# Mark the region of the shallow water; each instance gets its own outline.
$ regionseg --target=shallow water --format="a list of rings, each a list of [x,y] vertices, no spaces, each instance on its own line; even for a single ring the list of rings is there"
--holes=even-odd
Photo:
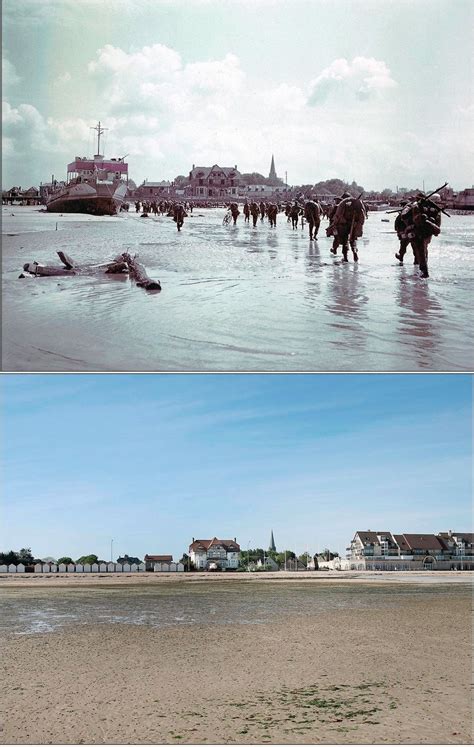
[[[222,225],[223,209],[195,210],[179,234],[169,217],[143,219],[133,212],[110,218],[40,213],[37,208],[3,208],[3,370],[10,370],[273,371],[444,371],[471,370],[474,365],[474,328],[471,295],[474,284],[474,215],[445,217],[441,236],[432,240],[429,281],[419,279],[409,252],[402,268],[393,257],[399,245],[393,229],[393,216],[372,212],[359,245],[360,263],[344,265],[330,253],[331,240],[325,237],[327,221],[323,221],[318,242],[310,243],[305,230],[293,231],[283,215],[279,215],[276,230],[261,222],[254,230],[240,216],[236,227]],[[17,279],[24,262],[36,260],[46,264],[59,264],[55,252],[61,248],[79,262],[100,262],[126,250],[139,254],[151,277],[161,279],[163,292],[149,294],[126,279],[106,276]]]
[[[2,610],[0,621],[0,635],[14,634],[19,635],[50,632],[82,624],[125,624],[142,625],[158,628],[181,625],[206,624],[264,624],[295,614],[310,616],[333,610],[368,609],[396,607],[414,599],[422,599],[434,596],[449,606],[449,598],[472,595],[471,583],[402,584],[386,584],[382,586],[371,584],[333,584],[329,585],[301,583],[284,584],[276,583],[246,583],[235,580],[231,584],[201,583],[171,583],[145,588],[140,585],[115,586],[77,589],[66,588],[0,589],[0,602]]]

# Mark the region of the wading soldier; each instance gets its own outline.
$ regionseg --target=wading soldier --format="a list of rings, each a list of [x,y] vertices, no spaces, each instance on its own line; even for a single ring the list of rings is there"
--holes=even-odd
[[[186,215],[183,204],[181,203],[176,203],[173,207],[173,219],[177,225],[177,230],[180,231],[184,223],[184,218]]]
[[[320,224],[320,209],[318,203],[310,199],[305,202],[304,209],[304,216],[308,223],[309,231],[309,236],[310,242],[317,238],[318,233]]]
[[[439,194],[435,193],[428,198],[421,194],[418,197],[417,201],[413,204],[412,209],[413,226],[412,231],[414,235],[411,242],[420,271],[423,278],[429,278],[428,267],[428,247],[433,236],[438,236],[440,232],[441,218],[441,207],[437,204],[441,199]]]
[[[250,220],[250,210],[249,205],[247,199],[245,199],[243,210],[245,218],[245,222],[249,222]]]
[[[260,218],[262,222],[266,213],[266,206],[264,202],[262,200],[260,203]]]
[[[252,216],[253,223],[253,227],[256,227],[259,214],[259,207],[257,203],[253,201],[250,205],[250,213]]]
[[[230,210],[233,220],[234,225],[236,225],[237,218],[240,213],[237,203],[231,203],[230,206]]]
[[[360,198],[346,197],[343,196],[336,209],[333,219],[333,223],[338,241],[342,246],[343,261],[348,262],[347,254],[348,256],[349,246],[352,250],[354,262],[358,262],[357,243],[357,239],[363,235],[363,227],[366,217],[365,209]]]
[[[298,228],[298,223],[299,217],[301,213],[301,209],[296,199],[290,209],[290,214],[292,225],[292,229],[294,230]]]
[[[409,226],[412,222],[412,210],[407,200],[402,200],[400,204],[402,208],[395,220],[394,225],[400,244],[398,253],[395,253],[395,258],[399,260],[400,264],[403,264],[404,257],[411,240],[409,236]],[[414,264],[419,264],[413,248]]]
[[[268,205],[267,209],[267,213],[270,225],[270,227],[276,227],[276,220],[278,211],[278,207],[276,204],[272,203]]]

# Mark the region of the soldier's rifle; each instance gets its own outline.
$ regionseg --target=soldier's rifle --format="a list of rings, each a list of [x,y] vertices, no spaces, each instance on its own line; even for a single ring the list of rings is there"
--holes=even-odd
[[[448,185],[448,181],[442,185],[427,195],[425,195],[421,192],[417,194],[421,195],[420,201],[429,203],[433,207],[437,209],[440,212],[449,217],[451,217],[451,215],[429,198],[435,194]],[[386,210],[387,214],[400,213],[407,206],[404,206],[395,210],[387,211]]]

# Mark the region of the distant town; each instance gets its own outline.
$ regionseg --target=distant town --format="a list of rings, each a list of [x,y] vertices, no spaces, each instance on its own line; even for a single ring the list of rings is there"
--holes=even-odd
[[[115,560],[106,561],[93,554],[82,556],[75,561],[67,556],[56,559],[52,557],[34,558],[30,548],[0,553],[0,573],[89,573],[152,572],[164,573],[175,572],[229,571],[233,572],[286,571],[345,571],[474,570],[474,534],[449,530],[435,534],[396,534],[386,531],[358,530],[346,550],[346,558],[328,549],[312,555],[307,551],[299,556],[291,550],[278,551],[272,530],[268,549],[250,549],[250,542],[243,550],[236,539],[193,539],[187,550],[178,561],[169,554],[146,554],[143,559],[125,554]],[[113,539],[110,546],[112,557]]]
[[[365,203],[369,209],[376,209],[380,205],[398,205],[401,199],[410,198],[426,188],[423,183],[414,188],[398,187],[394,190],[389,188],[379,191],[367,189],[353,181],[349,183],[337,178],[311,183],[289,185],[285,176],[284,180],[277,175],[274,159],[272,155],[268,177],[257,172],[241,173],[236,164],[232,166],[209,165],[203,166],[192,165],[188,175],[178,175],[172,180],[145,180],[139,185],[129,178],[126,199],[130,201],[177,200],[191,201],[198,205],[221,204],[231,201],[269,200],[281,202],[311,195],[322,202],[330,202],[346,190],[354,195],[363,193]],[[2,192],[2,204],[40,205],[45,204],[52,193],[67,182],[56,179],[52,174],[51,181],[28,187],[14,186]],[[453,209],[470,211],[474,209],[474,185],[463,190],[455,191],[448,186],[440,190],[443,206]],[[85,161],[77,156],[74,163]]]

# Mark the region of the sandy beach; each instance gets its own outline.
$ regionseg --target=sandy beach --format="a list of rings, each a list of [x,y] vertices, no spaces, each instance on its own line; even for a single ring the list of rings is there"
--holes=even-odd
[[[471,587],[467,573],[462,581],[447,585],[445,581],[401,584],[381,578],[306,582],[277,584],[260,579],[238,589],[242,600],[255,589],[278,600],[284,589],[301,593],[311,586],[316,591],[333,586],[338,595],[333,609],[322,608],[314,614],[289,610],[283,598],[278,613],[257,623],[173,625],[159,629],[147,625],[76,623],[50,633],[2,636],[2,666],[5,680],[13,685],[3,690],[4,726],[1,743],[232,743],[465,744],[471,742],[472,706],[470,691],[471,655]],[[1,580],[2,599],[16,594],[25,609],[33,594],[65,594],[64,582],[77,589],[81,581],[43,579],[44,586],[35,593],[32,579]],[[381,590],[367,608],[345,607],[348,592],[362,597],[378,586]],[[218,591],[233,587],[222,575],[217,584],[197,581],[194,590],[213,585],[219,611]],[[147,580],[154,574],[143,574],[142,586],[168,588],[170,576]],[[90,593],[99,594],[100,580],[88,581]],[[125,579],[116,579],[115,588],[127,589]]]
[[[179,235],[171,218],[158,216],[143,220],[134,212],[110,218],[40,213],[37,207],[3,208],[3,369],[11,371],[382,371],[471,371],[474,349],[471,298],[474,275],[474,217],[457,215],[444,219],[442,234],[431,243],[429,281],[420,280],[410,257],[401,268],[393,254],[399,249],[391,215],[375,212],[367,219],[359,249],[360,263],[345,265],[330,253],[331,240],[324,235],[328,220],[323,220],[317,242],[309,242],[307,228],[294,231],[281,213],[273,230],[266,221],[252,228],[240,217],[236,226],[222,225],[223,209],[195,209]],[[125,251],[138,253],[150,276],[161,281],[162,292],[153,296],[135,286],[126,277],[106,275],[18,279],[24,263],[58,264],[58,250],[64,251],[80,264],[98,263]]]

